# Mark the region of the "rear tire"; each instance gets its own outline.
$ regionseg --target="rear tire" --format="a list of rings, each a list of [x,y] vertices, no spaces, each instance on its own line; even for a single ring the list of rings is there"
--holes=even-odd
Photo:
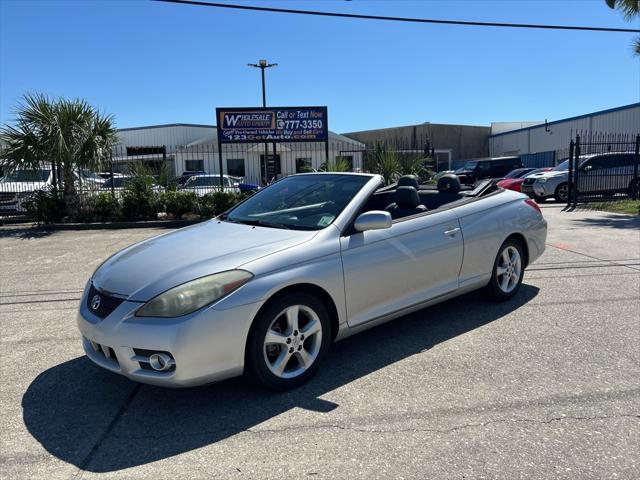
[[[516,295],[520,288],[524,274],[524,257],[522,245],[516,240],[512,238],[505,241],[500,248],[494,262],[492,276],[490,282],[485,288],[485,293],[492,299],[496,301],[505,301]]]
[[[304,293],[292,293],[270,303],[255,319],[248,338],[245,354],[246,373],[256,383],[267,388],[280,391],[295,388],[303,384],[314,374],[329,348],[331,341],[331,325],[329,315],[323,304],[314,296]]]

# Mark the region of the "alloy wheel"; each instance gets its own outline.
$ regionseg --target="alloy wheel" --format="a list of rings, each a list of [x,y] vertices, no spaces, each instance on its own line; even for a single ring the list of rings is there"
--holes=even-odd
[[[560,202],[564,202],[567,200],[568,196],[568,186],[565,184],[558,187],[556,193],[557,197],[559,197],[555,199]]]
[[[264,339],[263,349],[264,359],[269,370],[279,378],[288,379],[299,376],[312,366],[318,357],[322,344],[322,325],[318,316],[314,310],[305,305],[291,305],[279,313],[270,324]]]
[[[509,293],[513,291],[518,284],[522,271],[522,263],[520,254],[517,248],[509,244],[502,252],[496,266],[496,276],[498,286],[502,292]]]

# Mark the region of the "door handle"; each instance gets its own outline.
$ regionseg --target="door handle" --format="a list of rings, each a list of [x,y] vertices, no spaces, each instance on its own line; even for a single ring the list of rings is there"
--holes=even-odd
[[[446,236],[453,237],[460,231],[460,228],[452,228],[454,229],[447,230],[442,233]]]

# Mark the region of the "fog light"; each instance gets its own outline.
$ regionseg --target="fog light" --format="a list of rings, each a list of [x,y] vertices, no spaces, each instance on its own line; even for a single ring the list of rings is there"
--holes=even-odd
[[[164,353],[155,353],[149,356],[149,363],[152,368],[157,371],[165,371],[171,368],[173,364],[172,358],[168,355]]]

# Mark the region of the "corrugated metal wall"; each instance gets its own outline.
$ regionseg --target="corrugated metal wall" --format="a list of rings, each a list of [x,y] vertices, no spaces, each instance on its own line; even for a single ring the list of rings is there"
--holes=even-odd
[[[543,125],[507,133],[491,136],[489,140],[491,156],[518,155],[567,149],[571,139],[579,132],[615,133],[632,135],[640,132],[640,103],[612,111],[598,112],[587,116],[550,123],[547,129]]]
[[[183,146],[195,142],[213,141],[216,137],[216,130],[214,126],[182,125],[173,125],[144,127],[118,130],[118,134],[119,142],[125,146],[167,146],[167,153],[173,153],[176,146]]]

